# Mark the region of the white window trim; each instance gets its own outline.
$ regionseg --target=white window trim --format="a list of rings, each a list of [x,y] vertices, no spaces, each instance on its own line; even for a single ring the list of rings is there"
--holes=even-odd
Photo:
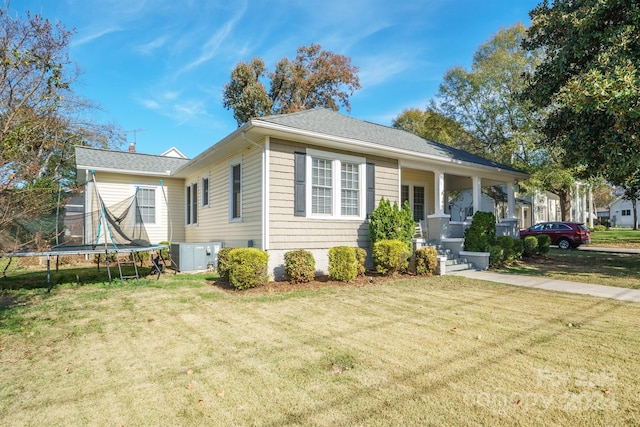
[[[364,220],[366,216],[366,158],[312,149],[306,149],[306,174],[305,179],[306,191],[306,217],[310,219],[341,220]],[[314,214],[312,211],[312,172],[313,158],[319,158],[332,161],[332,214]],[[358,164],[359,184],[359,215],[341,215],[341,166],[342,162]]]
[[[143,222],[144,225],[155,225],[159,223],[158,217],[159,211],[158,212],[159,200],[159,196],[158,191],[159,187],[151,185],[132,185],[131,190],[131,195],[135,198],[138,189],[148,189],[155,190],[154,194],[155,196],[155,210],[154,221],[153,223]],[[135,215],[134,214],[133,220],[135,225],[139,224]],[[134,202],[137,203],[137,200]]]
[[[243,218],[243,170],[242,157],[237,158],[233,159],[229,162],[229,222],[242,222]],[[233,196],[233,167],[240,165],[240,210],[239,217],[233,218],[233,204],[234,203]]]

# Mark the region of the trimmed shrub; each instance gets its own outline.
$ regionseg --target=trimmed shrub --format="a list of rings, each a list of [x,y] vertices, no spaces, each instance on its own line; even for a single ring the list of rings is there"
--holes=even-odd
[[[545,254],[549,253],[550,250],[551,240],[550,236],[543,234],[541,234],[536,236],[538,242],[538,246],[537,253],[540,254]]]
[[[230,253],[236,248],[225,248],[220,249],[217,256],[218,258],[218,268],[219,280],[228,283],[229,281],[229,270],[230,266],[229,261]]]
[[[365,266],[366,258],[367,254],[365,250],[359,247],[358,247],[356,248],[355,248],[357,264],[357,274],[358,276],[362,276],[365,274],[366,270]]]
[[[501,260],[503,264],[509,264],[513,263],[517,259],[519,259],[521,255],[521,250],[519,255],[516,254],[516,242],[520,241],[519,239],[515,239],[509,236],[500,236],[496,238],[497,245],[501,247],[503,252]]]
[[[594,226],[592,231],[598,232],[602,232],[607,230],[607,226],[602,224],[599,224]]]
[[[514,259],[521,259],[523,255],[524,251],[524,243],[522,239],[514,239],[513,244],[513,251]]]
[[[422,247],[415,252],[415,264],[416,274],[421,275],[425,275],[430,276],[434,274],[437,268],[438,262],[437,255],[437,250],[433,247]]]
[[[165,259],[167,259],[169,256],[169,251],[171,247],[171,246],[170,242],[166,241],[162,241],[158,244],[165,245],[169,248],[162,249],[160,252],[160,256]]]
[[[228,271],[229,283],[237,289],[244,289],[251,288],[268,283],[268,252],[255,248],[238,248],[230,252],[228,262],[229,269]]]
[[[415,223],[411,209],[407,201],[400,209],[395,201],[393,205],[387,200],[382,198],[378,206],[372,213],[370,217],[369,230],[369,235],[372,245],[379,241],[386,240],[399,240],[405,243],[410,253],[412,246],[412,240],[415,233]]]
[[[398,240],[383,240],[375,243],[373,247],[373,261],[377,271],[382,274],[389,275],[405,271],[409,264],[409,254],[405,242]]]
[[[284,253],[284,264],[286,276],[290,282],[296,284],[309,282],[315,278],[315,260],[311,252],[304,250],[296,250]]]
[[[504,263],[504,252],[503,248],[499,245],[493,245],[489,247],[489,267],[494,268],[502,266]]]
[[[528,257],[530,257],[538,253],[538,239],[534,236],[526,236],[524,239],[524,247],[523,256]]]
[[[356,278],[358,273],[358,262],[356,256],[356,250],[354,247],[346,246],[331,247],[328,254],[329,258],[329,278],[332,280],[347,282]]]
[[[479,211],[474,214],[470,227],[465,230],[464,235],[465,240],[464,245],[464,250],[474,252],[490,252],[490,247],[496,244],[496,222],[495,215],[490,212],[485,212]]]

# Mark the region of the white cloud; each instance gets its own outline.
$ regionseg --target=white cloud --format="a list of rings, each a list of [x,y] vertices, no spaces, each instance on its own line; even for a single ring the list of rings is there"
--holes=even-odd
[[[156,38],[150,42],[136,46],[136,50],[145,55],[149,55],[153,53],[158,49],[162,47],[166,44],[167,40],[167,36],[161,36]]]
[[[411,67],[411,63],[396,56],[391,56],[387,54],[365,58],[363,63],[359,64],[360,70],[359,75],[362,88],[368,88],[382,84],[389,80],[391,80],[398,74]]]
[[[138,102],[146,108],[154,110],[158,110],[161,106],[157,101],[149,99],[142,99]]]
[[[104,29],[85,35],[79,39],[75,40],[71,43],[73,46],[77,46],[85,44],[102,37],[112,33],[121,31],[124,29],[119,26],[114,26],[112,27],[104,28]]]
[[[224,23],[224,25],[210,37],[202,47],[200,55],[179,70],[178,74],[188,71],[212,59],[217,54],[220,47],[227,38],[232,32],[239,21],[247,10],[247,6],[245,2],[243,5],[233,17]]]

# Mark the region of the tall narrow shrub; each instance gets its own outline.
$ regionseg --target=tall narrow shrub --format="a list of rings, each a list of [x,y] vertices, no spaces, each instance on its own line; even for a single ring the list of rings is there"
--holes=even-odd
[[[415,233],[415,222],[409,205],[406,201],[400,209],[396,201],[392,204],[386,199],[382,198],[378,206],[373,212],[370,217],[369,230],[369,234],[372,246],[377,242],[384,240],[398,240],[405,243],[409,252],[412,247],[412,239]]]

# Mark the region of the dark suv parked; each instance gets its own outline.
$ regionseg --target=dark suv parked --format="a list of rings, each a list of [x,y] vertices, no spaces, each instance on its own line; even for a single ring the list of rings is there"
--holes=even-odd
[[[523,238],[527,236],[536,236],[540,234],[547,234],[551,239],[551,245],[557,245],[561,249],[567,249],[571,247],[575,248],[582,244],[587,244],[591,242],[589,229],[584,223],[566,222],[546,222],[539,223],[525,230],[520,230],[520,237]]]

